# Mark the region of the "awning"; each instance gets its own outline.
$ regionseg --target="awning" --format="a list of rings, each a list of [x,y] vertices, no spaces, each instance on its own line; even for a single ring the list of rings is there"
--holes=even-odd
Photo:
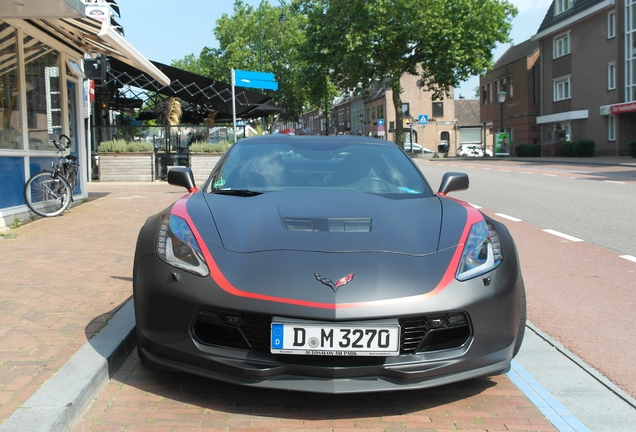
[[[126,63],[144,72],[161,84],[166,86],[170,84],[170,79],[150,62],[122,37],[117,29],[116,24],[109,19],[102,22],[92,18],[44,18],[42,19],[26,19],[25,21],[71,48],[79,53],[101,53]]]
[[[177,97],[189,104],[187,107],[193,116],[204,118],[214,112],[216,121],[232,121],[232,85],[156,62],[150,63],[167,76],[170,81],[169,85],[164,85],[148,77],[143,71],[117,59],[109,59],[109,78],[106,84],[116,84],[121,96],[128,97],[141,97],[125,87],[133,87],[152,93],[143,95],[146,99],[156,94],[169,97]],[[271,99],[269,96],[242,88],[236,88],[236,115],[240,118],[254,118],[266,116],[280,110],[279,108],[268,104]],[[149,100],[145,105],[151,105]],[[129,95],[122,93],[127,91]]]

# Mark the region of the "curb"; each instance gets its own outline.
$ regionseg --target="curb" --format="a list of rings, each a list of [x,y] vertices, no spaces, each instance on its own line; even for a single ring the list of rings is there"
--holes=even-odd
[[[19,408],[0,426],[0,432],[56,432],[69,430],[90,402],[133,351],[136,345],[136,337],[133,299],[131,298],[114,314],[107,324],[87,342],[47,381]]]

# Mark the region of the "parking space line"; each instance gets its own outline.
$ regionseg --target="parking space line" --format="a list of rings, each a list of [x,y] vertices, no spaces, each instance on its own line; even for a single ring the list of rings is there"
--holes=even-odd
[[[622,255],[619,257],[625,259],[629,261],[636,262],[636,257],[629,255]]]
[[[563,233],[550,229],[545,229],[544,232],[560,237],[573,242],[582,242],[583,240]]]
[[[505,219],[507,219],[514,222],[521,222],[522,220],[502,213],[495,213],[495,215]]]

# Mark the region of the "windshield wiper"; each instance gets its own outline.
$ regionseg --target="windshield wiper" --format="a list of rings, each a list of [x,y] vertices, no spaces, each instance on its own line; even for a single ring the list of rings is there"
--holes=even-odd
[[[238,196],[244,196],[246,197],[259,195],[263,193],[264,192],[250,191],[252,190],[242,189],[218,189],[213,191],[213,193],[220,194]]]

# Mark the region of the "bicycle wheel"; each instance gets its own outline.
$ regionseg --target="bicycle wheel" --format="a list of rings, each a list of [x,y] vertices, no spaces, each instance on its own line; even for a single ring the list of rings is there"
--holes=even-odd
[[[71,187],[66,179],[61,176],[54,177],[51,172],[43,172],[35,175],[29,179],[25,186],[24,196],[27,206],[35,213],[41,216],[48,217],[56,216],[60,214],[68,208],[72,199],[72,192]]]

